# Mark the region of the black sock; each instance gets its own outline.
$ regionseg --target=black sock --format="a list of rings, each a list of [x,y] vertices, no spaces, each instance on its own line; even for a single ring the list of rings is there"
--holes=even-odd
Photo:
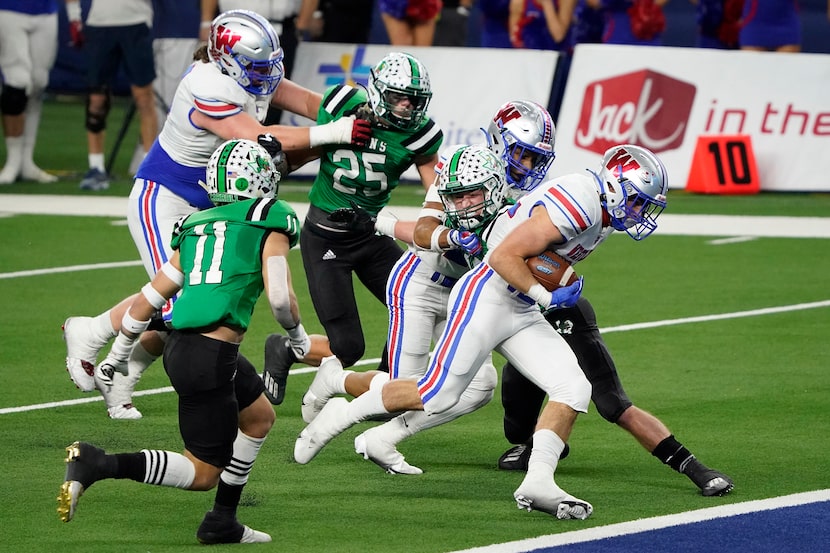
[[[227,484],[220,478],[216,493],[213,511],[224,516],[235,518],[244,485],[239,486]]]
[[[111,456],[114,460],[116,468],[114,478],[127,478],[139,482],[143,482],[146,470],[146,456],[141,452],[127,453],[116,454]]]
[[[677,472],[684,473],[693,468],[695,464],[699,465],[694,456],[688,449],[675,439],[672,434],[658,444],[651,453],[663,463],[668,465]]]

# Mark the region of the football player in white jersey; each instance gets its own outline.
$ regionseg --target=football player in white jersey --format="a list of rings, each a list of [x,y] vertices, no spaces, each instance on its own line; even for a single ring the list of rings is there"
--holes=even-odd
[[[520,508],[545,512],[562,519],[586,519],[593,511],[591,504],[567,493],[555,483],[553,475],[578,413],[586,412],[590,401],[591,387],[570,347],[545,319],[539,308],[573,307],[582,292],[582,280],[550,292],[537,282],[524,261],[551,248],[573,263],[583,259],[616,229],[639,240],[657,229],[656,219],[666,206],[667,175],[663,164],[653,153],[639,146],[623,145],[607,150],[599,171],[571,174],[544,182],[498,216],[482,235],[489,249],[482,263],[464,275],[450,293],[447,325],[437,343],[426,375],[418,380],[396,379],[374,388],[349,403],[343,397],[330,400],[315,419],[302,431],[295,444],[294,457],[301,464],[308,463],[331,439],[353,425],[368,418],[408,410],[441,413],[455,405],[488,354],[495,349],[546,392],[549,400],[539,417],[527,473],[513,495]]]
[[[476,146],[468,152],[469,156],[487,161],[485,170],[470,170],[458,165],[441,180],[442,169],[464,145],[456,145],[445,148],[435,169],[439,176],[428,191],[416,227],[415,245],[411,245],[396,264],[387,283],[387,303],[390,313],[388,337],[390,375],[373,371],[359,372],[343,371],[336,359],[325,360],[303,399],[302,411],[304,420],[310,423],[332,395],[344,393],[356,396],[368,390],[377,374],[382,374],[378,386],[387,378],[419,378],[426,371],[432,340],[440,335],[447,317],[447,303],[451,287],[471,266],[481,261],[484,251],[477,234],[492,218],[507,195],[514,200],[538,184],[553,161],[555,128],[550,115],[544,107],[532,101],[516,100],[501,105],[488,126],[488,147],[498,157],[477,152],[483,146]],[[423,470],[407,463],[395,445],[415,433],[447,422],[486,405],[492,397],[498,376],[489,356],[455,406],[439,415],[426,416],[422,411],[411,412],[368,430],[355,439],[355,450],[388,472],[399,474],[421,474]],[[391,236],[407,223],[391,220],[386,224],[381,216],[376,225],[380,232]],[[497,187],[491,175],[495,168],[507,179]],[[475,215],[461,217],[461,213]]]
[[[229,138],[244,138],[256,141],[260,135],[271,133],[284,150],[303,150],[325,144],[364,144],[370,137],[369,122],[346,117],[328,124],[310,127],[264,126],[259,122],[264,120],[269,103],[314,119],[323,96],[282,78],[282,54],[277,36],[269,23],[255,12],[236,10],[220,14],[212,23],[210,39],[180,83],[163,129],[139,168],[128,203],[128,226],[148,274],[152,277],[172,254],[169,242],[175,222],[192,212],[212,206],[203,187],[207,162],[218,145]],[[128,376],[117,374],[111,385],[98,385],[93,375],[98,353],[117,333],[121,318],[132,300],[132,296],[97,317],[70,317],[64,324],[64,337],[67,343],[66,366],[74,383],[84,392],[99,388],[106,399],[108,412],[111,418],[138,419],[142,414],[133,406],[131,396],[140,375],[162,352],[163,340],[157,332],[145,332],[133,351]],[[161,311],[165,319],[169,318],[173,302],[169,301]]]

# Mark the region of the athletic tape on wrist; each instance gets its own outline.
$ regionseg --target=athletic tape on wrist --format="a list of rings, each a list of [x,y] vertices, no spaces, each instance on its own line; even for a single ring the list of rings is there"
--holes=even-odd
[[[160,270],[172,281],[179,287],[183,286],[184,278],[184,274],[180,270],[175,267],[168,261],[162,265]]]
[[[550,307],[552,299],[551,293],[542,286],[542,284],[537,283],[530,287],[526,295],[531,298],[539,304],[546,308]]]
[[[153,287],[151,283],[147,283],[142,287],[141,292],[152,306],[156,309],[161,309],[165,304],[167,300]]]
[[[438,225],[433,232],[431,236],[430,245],[430,249],[434,251],[446,251],[452,248],[450,247],[452,246],[442,247],[439,245],[439,241],[440,237],[444,230],[450,230],[449,228],[443,225]]]

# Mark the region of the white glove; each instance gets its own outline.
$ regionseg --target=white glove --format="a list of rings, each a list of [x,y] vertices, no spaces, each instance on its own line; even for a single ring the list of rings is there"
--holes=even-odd
[[[121,359],[110,354],[108,354],[106,358],[95,368],[94,377],[97,386],[101,384],[108,386],[112,386],[115,372],[119,372],[126,377],[129,374],[128,369],[128,359]]]

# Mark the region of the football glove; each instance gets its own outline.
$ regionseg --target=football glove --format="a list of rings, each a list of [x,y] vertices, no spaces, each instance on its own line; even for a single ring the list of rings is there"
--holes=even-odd
[[[469,231],[463,231],[454,229],[449,232],[447,238],[449,243],[455,248],[463,250],[469,255],[476,256],[482,251],[482,245],[477,235]]]

